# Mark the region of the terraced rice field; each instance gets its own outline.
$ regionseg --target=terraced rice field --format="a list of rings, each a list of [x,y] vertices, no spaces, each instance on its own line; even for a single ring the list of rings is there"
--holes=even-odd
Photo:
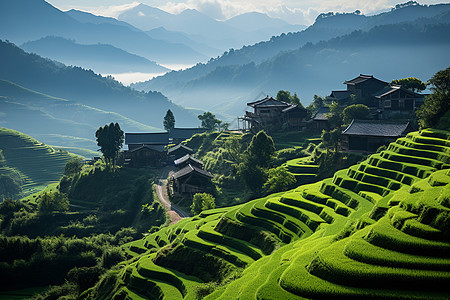
[[[343,298],[447,299],[450,292],[450,132],[425,130],[413,133],[391,144],[387,150],[372,156],[362,163],[336,173],[334,177],[313,184],[303,185],[287,192],[272,195],[237,206],[206,211],[193,218],[186,219],[123,247],[133,262],[124,265],[115,293],[122,298],[137,299],[195,299],[205,282],[210,281],[205,275],[213,263],[221,262],[223,270],[245,269],[239,278],[218,286],[205,299],[313,299]]]
[[[64,151],[57,151],[51,147],[39,142],[31,137],[10,129],[0,128],[0,145],[8,167],[14,168],[22,173],[26,183],[23,187],[26,194],[30,193],[46,186],[49,184],[59,181],[63,173],[64,167],[67,161],[74,157],[74,155]]]

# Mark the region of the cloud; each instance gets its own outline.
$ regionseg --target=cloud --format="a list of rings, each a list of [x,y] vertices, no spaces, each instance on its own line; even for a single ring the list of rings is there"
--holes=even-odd
[[[97,15],[112,17],[116,18],[122,13],[127,10],[131,9],[139,5],[141,3],[137,2],[133,2],[128,4],[111,6],[77,6],[76,9],[87,12]]]

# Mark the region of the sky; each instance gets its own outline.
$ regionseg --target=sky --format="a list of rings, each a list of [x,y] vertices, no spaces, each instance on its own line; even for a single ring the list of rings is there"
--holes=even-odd
[[[152,0],[45,0],[61,10],[76,9],[93,13],[97,15],[108,16],[116,18],[120,13],[128,8],[132,8],[140,3],[159,8],[171,13],[179,13],[186,9],[195,9],[216,19],[220,20],[224,20],[243,13],[255,11],[265,13],[271,17],[280,18],[292,24],[311,25],[319,13],[326,12],[352,12],[359,10],[364,14],[368,15],[388,10],[397,4],[406,2],[409,0],[373,0],[369,1],[351,0],[244,0],[174,0],[170,1]],[[449,1],[429,0],[424,1],[417,1],[421,4],[449,3]]]

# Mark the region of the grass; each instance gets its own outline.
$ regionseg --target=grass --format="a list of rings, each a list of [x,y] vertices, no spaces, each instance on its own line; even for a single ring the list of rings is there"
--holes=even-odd
[[[162,280],[155,271],[170,272],[182,281],[185,274],[155,263],[154,256],[165,255],[170,247],[183,245],[231,263],[238,267],[247,266],[242,276],[218,285],[206,299],[269,299],[348,298],[440,299],[448,297],[450,277],[450,217],[450,173],[447,169],[447,159],[450,147],[449,134],[443,131],[426,130],[419,133],[413,133],[393,144],[388,150],[373,155],[359,165],[337,172],[334,178],[298,187],[292,190],[258,199],[237,206],[207,211],[193,218],[187,219],[151,234],[143,239],[124,246],[129,250],[133,244],[136,248],[156,252],[156,254],[134,254],[141,266],[148,265],[153,273],[143,276],[146,280],[180,286],[172,279]],[[195,288],[185,285],[187,295],[195,295]],[[169,291],[159,287],[165,298]],[[131,269],[140,268],[130,264]],[[185,263],[181,258],[179,265]],[[203,264],[201,260],[193,263]]]

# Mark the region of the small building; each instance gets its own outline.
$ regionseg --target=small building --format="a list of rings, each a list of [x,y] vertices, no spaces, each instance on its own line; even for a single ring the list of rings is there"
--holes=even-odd
[[[142,145],[139,147],[132,147],[132,150],[124,151],[125,164],[130,167],[138,168],[145,167],[160,167],[166,163],[166,157],[165,150],[163,145]]]
[[[144,145],[150,145],[165,146],[169,144],[169,136],[168,132],[161,132],[159,133],[125,133],[125,144],[128,145],[128,150],[131,150],[142,147]]]
[[[191,165],[201,169],[205,168],[204,167],[204,163],[201,161],[193,157],[192,155],[188,154],[174,161],[175,166],[181,169],[187,166],[187,165]]]
[[[207,192],[212,193],[213,187],[211,180],[213,176],[210,172],[189,164],[185,167],[172,175],[171,178],[170,183],[172,194],[178,193],[179,194],[187,194],[192,195],[196,193],[200,193]]]
[[[247,103],[247,105],[253,108],[253,112],[246,111],[245,116],[239,119],[248,123],[248,128],[255,131],[261,130],[263,129],[267,131],[280,130],[282,129],[287,130],[300,130],[306,126],[307,111],[303,107],[277,100],[268,96],[266,98],[253,102]]]
[[[387,146],[389,143],[393,142],[398,138],[406,136],[409,132],[416,131],[409,122],[403,122],[401,123],[395,122],[368,120],[353,120],[351,124],[342,132],[342,149],[348,151],[375,152],[380,146],[385,145]]]
[[[168,133],[169,135],[169,139],[171,144],[178,144],[187,139],[191,138],[192,136],[196,134],[200,134],[206,132],[206,129],[202,128],[174,128]]]
[[[316,131],[329,130],[330,125],[329,127],[328,117],[330,113],[330,110],[328,106],[322,106],[315,114],[311,120],[308,127]]]
[[[368,97],[372,97],[373,94],[389,85],[389,83],[378,79],[371,75],[365,75],[361,74],[354,79],[343,82],[347,85],[347,90],[358,97],[364,98]]]
[[[419,94],[412,91],[399,86],[393,85],[395,86],[388,86],[373,95],[377,101],[380,109],[381,119],[385,119],[395,115],[399,116],[403,115],[407,116],[413,112],[418,108],[424,103],[425,99],[424,95]]]
[[[169,161],[173,162],[189,154],[193,154],[194,150],[182,144],[179,144],[167,150],[167,155],[169,159]]]

